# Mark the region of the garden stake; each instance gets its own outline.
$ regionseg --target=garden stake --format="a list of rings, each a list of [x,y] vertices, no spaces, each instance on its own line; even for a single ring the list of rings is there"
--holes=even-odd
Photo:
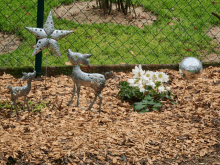
[[[46,61],[46,67],[45,80],[45,91],[47,89],[46,84],[47,71],[47,58],[48,54],[48,50],[47,48]]]
[[[16,99],[17,101],[18,97],[24,96],[24,102],[23,109],[24,111],[25,103],[26,102],[28,109],[28,121],[29,119],[29,111],[30,111],[29,109],[27,96],[29,93],[31,89],[31,81],[35,78],[36,74],[36,71],[32,72],[34,73],[25,73],[24,71],[23,75],[22,80],[23,81],[27,80],[27,85],[22,87],[14,87],[13,89],[11,85],[8,85],[9,90],[11,93],[11,99],[12,103],[11,104],[10,116],[11,118],[12,110],[12,106],[13,104],[16,110],[17,116],[18,117],[19,116],[17,108]],[[17,122],[19,120],[17,117]]]
[[[38,41],[32,54],[32,56],[33,56],[37,54],[43,50],[45,48],[47,48],[47,54],[45,55],[48,55],[48,49],[50,46],[52,53],[53,51],[54,55],[60,58],[61,58],[61,55],[60,50],[58,44],[58,40],[73,32],[74,31],[62,30],[55,30],[51,11],[50,11],[45,24],[44,27],[45,28],[41,28],[25,27],[25,28],[37,37]],[[46,73],[47,75],[47,58],[46,60]],[[45,90],[46,88],[46,76],[45,77]]]
[[[95,97],[93,101],[91,103],[88,109],[89,110],[91,110],[92,107],[97,98],[98,95],[100,99],[99,108],[99,113],[100,115],[102,101],[102,97],[101,92],[105,86],[106,79],[104,75],[96,73],[86,73],[80,70],[80,64],[82,64],[90,66],[90,62],[88,58],[89,58],[93,55],[91,54],[87,54],[81,55],[83,54],[76,52],[72,52],[69,48],[68,50],[67,56],[73,66],[73,69],[71,77],[74,83],[73,91],[72,96],[70,100],[67,104],[68,106],[72,104],[74,96],[76,92],[76,87],[77,89],[77,94],[78,98],[77,99],[77,103],[76,107],[80,106],[79,105],[79,98],[81,85],[93,88],[95,92]]]

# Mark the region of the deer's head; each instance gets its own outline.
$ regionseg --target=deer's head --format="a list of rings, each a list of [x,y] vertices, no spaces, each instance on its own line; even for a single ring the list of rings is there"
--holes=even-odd
[[[91,54],[87,54],[81,55],[83,54],[76,52],[72,52],[69,48],[68,51],[67,56],[70,61],[73,65],[83,64],[85,65],[89,65],[90,67],[90,60],[87,58],[89,58],[93,55]]]
[[[22,72],[23,76],[22,79],[22,81],[25,81],[29,79],[32,80],[34,79],[36,75],[36,71],[32,72],[34,73],[30,73]]]

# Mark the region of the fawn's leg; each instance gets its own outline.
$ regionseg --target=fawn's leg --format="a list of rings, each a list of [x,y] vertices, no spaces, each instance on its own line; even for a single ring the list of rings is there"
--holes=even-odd
[[[76,107],[80,106],[79,105],[79,101],[80,89],[81,88],[80,84],[77,84],[77,95],[78,99],[77,97],[77,103]]]
[[[30,109],[29,108],[27,96],[24,96],[24,106],[26,101],[26,103],[28,109],[28,113]],[[23,108],[24,110],[24,107]]]
[[[102,99],[102,95],[100,94],[98,95],[100,99],[99,108],[99,114],[101,110]]]
[[[19,114],[17,108],[17,104],[15,99],[14,104],[14,108],[15,106],[17,116],[19,116]]]
[[[28,109],[28,111],[30,111],[28,101],[28,97],[26,101],[26,102]]]
[[[11,105],[10,114],[10,118],[12,114],[12,105],[14,105],[14,101],[12,101]]]
[[[74,95],[75,97],[76,87],[75,89],[76,84],[74,83],[73,91],[72,96],[70,100],[67,104],[67,106],[71,105],[73,101]]]
[[[17,118],[16,122],[17,120],[17,122],[20,121],[19,112],[18,114],[16,99],[14,102],[14,106],[16,110]]]
[[[29,108],[27,96],[24,96],[24,106],[26,101],[26,104],[28,108],[28,119],[29,121],[29,117],[30,109]],[[23,108],[23,110],[24,110],[24,109]]]
[[[26,98],[24,95],[24,100],[23,111],[25,110],[25,106]]]
[[[97,98],[97,94],[95,94],[95,97],[93,101],[90,105],[88,109],[89,110],[91,110],[92,107]]]
[[[9,123],[10,125],[10,120],[12,113],[12,106],[14,102],[15,101],[12,101],[11,106],[10,112]]]

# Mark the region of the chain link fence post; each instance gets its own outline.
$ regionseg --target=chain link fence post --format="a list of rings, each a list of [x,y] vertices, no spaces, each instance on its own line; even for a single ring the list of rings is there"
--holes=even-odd
[[[37,13],[37,28],[43,28],[44,14],[44,0],[38,0]],[[42,51],[38,53],[35,57],[35,65],[36,77],[40,75],[41,75],[42,58]],[[38,40],[39,39],[36,39],[36,44]]]

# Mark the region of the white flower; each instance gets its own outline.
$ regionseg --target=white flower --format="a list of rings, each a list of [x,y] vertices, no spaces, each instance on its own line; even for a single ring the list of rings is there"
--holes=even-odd
[[[127,81],[130,85],[135,83],[135,79],[128,79]]]
[[[140,88],[140,92],[145,93],[143,92],[148,91],[144,88]]]
[[[147,86],[151,86],[154,90],[155,89],[155,85],[156,86],[154,82],[153,81],[148,81],[150,82],[146,83]]]
[[[155,79],[153,78],[154,72],[152,71],[147,71],[145,75],[146,77],[153,81]]]
[[[156,71],[154,75],[157,82],[158,81],[163,82],[164,81],[163,74],[164,73],[160,72]]]
[[[144,75],[139,79],[141,80],[143,84],[147,84],[150,80],[151,82],[151,79],[145,75]]]
[[[170,91],[170,87],[167,87],[166,85],[166,90],[169,91]]]
[[[162,72],[155,72],[155,74],[157,81],[166,82],[169,80],[169,76]]]
[[[165,92],[171,89],[169,88],[171,87],[165,87],[164,89],[164,86],[160,86],[158,87],[159,93]],[[165,90],[165,88],[166,88],[166,89]]]
[[[135,69],[132,69],[133,75],[134,73],[133,79],[128,79],[127,82],[128,82],[130,86],[134,87],[138,87],[141,93],[142,91],[143,93],[148,90],[145,89],[146,86],[150,86],[155,90],[156,85],[155,82],[158,81],[163,82],[167,82],[169,80],[169,76],[162,72],[158,72],[148,71],[147,72],[143,71],[141,65],[137,66],[135,66]],[[160,85],[158,88],[158,92],[161,93],[170,90],[170,87],[165,87],[167,86]]]
[[[138,84],[136,83],[132,84],[129,85],[133,87],[138,87]]]
[[[139,79],[141,79],[144,86],[147,86],[145,85],[150,86],[154,89],[155,89],[155,85],[156,86],[154,82],[153,82],[151,77],[146,77],[148,76],[144,75]]]
[[[158,87],[159,93],[161,93],[165,91],[165,90],[164,86],[160,86]]]
[[[140,67],[135,66],[135,69],[132,69],[132,73],[134,74],[133,78],[138,78],[142,77],[145,73],[145,71],[143,71],[141,65],[138,66]]]
[[[139,88],[143,88],[143,84],[141,80],[138,81],[138,86]]]
[[[143,93],[148,90],[145,89],[145,87],[141,79],[138,81],[138,85],[140,92],[144,92]]]
[[[169,80],[169,75],[168,75],[164,73],[164,82],[168,82]]]
[[[132,87],[137,87],[138,86],[137,81],[137,79],[129,79],[126,81],[130,84],[128,85]]]

